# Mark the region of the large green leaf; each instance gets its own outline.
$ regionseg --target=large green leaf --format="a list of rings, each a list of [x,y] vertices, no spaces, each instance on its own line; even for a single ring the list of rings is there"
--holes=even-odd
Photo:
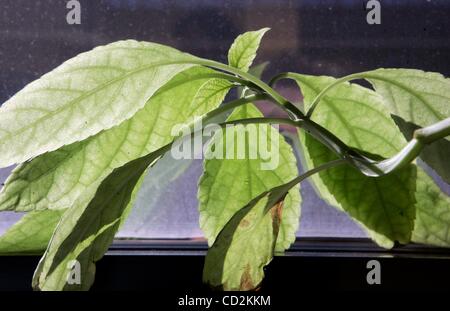
[[[271,140],[272,135],[278,136],[279,142],[279,164],[274,170],[261,170],[261,164],[265,161],[258,152],[257,142],[249,140],[250,136],[244,127],[241,134],[245,133],[245,140],[248,146],[246,151],[248,152],[245,159],[205,159],[204,164],[204,172],[199,183],[199,196],[200,225],[210,245],[212,245],[218,234],[235,213],[251,200],[267,190],[285,183],[297,176],[296,160],[291,148],[276,129],[266,124],[254,125],[263,137],[267,137],[268,147],[273,142],[276,149],[276,142]],[[285,250],[295,239],[295,233],[298,227],[300,212],[300,201],[299,186],[296,186],[285,199],[281,228],[277,244],[277,250]],[[228,120],[234,120],[248,118],[261,117],[262,115],[257,108],[250,104],[237,108],[230,116]],[[235,141],[226,138],[226,131],[223,137],[214,137],[209,145],[208,152],[214,147],[215,150],[230,150]],[[252,151],[259,156],[255,159],[249,159],[249,155]],[[233,152],[237,152],[236,147]]]
[[[225,290],[251,290],[257,288],[264,276],[264,268],[272,260],[277,239],[282,220],[283,199],[287,192],[279,193],[275,192],[264,192],[234,214],[221,231],[216,240],[208,252],[205,261],[203,276],[203,281],[213,287]]]
[[[450,247],[450,197],[444,193],[439,188],[427,174],[423,170],[419,168],[418,173],[416,197],[417,198],[416,211],[416,219],[412,239],[413,242],[446,247]]]
[[[0,237],[0,254],[36,253],[39,254],[44,252],[51,237],[61,217],[65,210],[48,210],[44,211],[34,211],[25,215],[6,232]]]
[[[392,114],[407,122],[407,124],[398,124],[400,128],[407,138],[411,135],[411,130],[431,125],[446,118],[450,117],[450,80],[438,73],[424,71],[412,69],[378,69],[373,71],[365,72],[360,75],[369,81],[374,87],[376,91],[383,96]],[[428,164],[448,183],[450,182],[450,173],[449,164],[450,151],[449,147],[450,141],[446,138],[428,147],[422,152],[421,158]]]
[[[112,241],[128,209],[133,203],[142,176],[145,170],[161,156],[165,150],[160,149],[148,155],[130,162],[123,166],[114,170],[100,185],[96,191],[86,191],[78,198],[74,204],[63,216],[57,227],[48,247],[36,270],[33,280],[33,288],[41,290],[88,290],[94,281],[95,269],[95,262],[102,258]],[[67,280],[70,270],[70,263],[75,260],[79,263],[81,284],[69,284]]]
[[[400,117],[421,127],[427,126],[433,124],[450,116],[450,80],[441,75],[441,74],[412,69],[378,69],[373,71],[365,72],[360,75],[371,83],[377,92],[382,95],[389,107],[392,113]]]
[[[366,177],[350,165],[334,168],[324,171],[313,177],[314,182],[321,195],[331,204],[344,210],[365,227],[377,243],[385,247],[393,247],[393,241],[409,243],[415,215],[414,198],[416,175],[416,168],[412,165],[379,178]],[[387,112],[381,96],[368,89],[352,84],[344,83],[330,90],[315,111],[313,117],[314,121],[325,127],[350,146],[366,152],[384,157],[391,157],[407,143]],[[303,146],[306,166],[315,167],[336,158],[334,154],[310,136],[301,133],[300,138]],[[307,109],[314,98],[327,86],[336,80],[330,77],[317,77],[297,74],[296,79],[302,91]]]
[[[59,209],[71,206],[75,199],[87,189],[97,187],[100,181],[104,178],[115,168],[143,155],[158,149],[165,144],[171,141],[171,131],[174,124],[186,123],[218,106],[225,96],[225,91],[219,92],[205,90],[205,85],[209,85],[211,70],[199,67],[195,67],[182,72],[176,76],[150,99],[142,110],[138,111],[131,119],[111,129],[100,133],[84,141],[75,143],[52,152],[44,154],[17,167],[7,181],[0,195],[0,210],[10,210],[23,211],[47,209]],[[226,81],[219,83],[217,79],[213,79],[222,90],[226,89]]]
[[[158,149],[152,153],[128,163],[120,168],[116,168],[100,185],[94,196],[91,191],[96,188],[91,187],[84,191],[70,210],[67,217],[62,219],[43,259],[35,274],[34,287],[44,290],[78,289],[83,290],[90,288],[94,278],[95,262],[101,258],[111,242],[118,228],[127,216],[132,204],[130,200],[137,192],[139,185],[135,187],[138,178],[146,167],[167,150]],[[170,109],[164,116],[157,114],[157,118],[147,134],[146,140],[154,130],[160,139],[152,142],[161,148],[164,143],[172,140],[172,130],[174,125],[182,123],[191,123],[194,119],[218,106],[232,86],[229,82],[218,79],[210,79],[210,71],[203,68],[193,68],[177,76],[150,100],[157,100],[161,110],[168,107]],[[80,262],[83,282],[81,285],[71,285],[66,283],[67,265],[75,259]],[[157,128],[159,119],[166,126]],[[148,153],[143,145],[140,152]],[[86,233],[86,225],[90,231]],[[95,226],[88,226],[94,222]],[[138,116],[139,112],[131,121]],[[134,188],[133,194],[130,192]]]
[[[132,200],[140,187],[138,181],[148,166],[170,149],[170,143],[165,146],[143,157],[132,161],[119,168],[114,169],[108,177],[102,181],[97,191],[93,192],[95,188],[91,187],[82,194],[62,219],[57,228],[45,255],[36,271],[33,283],[35,288],[43,290],[86,290],[91,286],[94,279],[95,269],[95,262],[101,258],[112,241],[117,230],[127,215],[132,205]],[[221,91],[211,96],[205,96],[209,93],[202,88],[198,89],[195,96],[201,93],[201,102],[211,103],[222,100],[231,85],[214,80],[215,85],[221,85]],[[67,266],[76,259],[80,264],[83,283],[78,285],[68,284],[66,280],[68,271]],[[201,86],[209,85],[208,81]]]
[[[255,31],[250,31],[240,35],[236,38],[229,50],[228,55],[228,59],[229,65],[244,71],[248,71],[255,57],[261,41],[263,36],[270,28],[265,28]]]
[[[238,211],[234,215],[224,227],[219,234],[213,245],[207,253],[202,279],[212,287],[227,290],[254,290],[259,286],[264,276],[264,268],[273,258],[282,222],[282,215],[284,211],[284,201],[295,185],[314,174],[328,168],[341,165],[345,162],[341,159],[323,165],[294,178],[288,182],[264,192],[253,199]]]
[[[23,162],[38,155],[87,138],[101,131],[112,127],[130,118],[143,107],[150,97],[162,86],[178,73],[191,66],[187,62],[192,56],[159,44],[129,40],[116,42],[79,55],[66,62],[51,72],[31,83],[1,106],[0,111],[0,167]]]
[[[279,140],[279,166],[272,170],[262,170],[260,165],[263,161],[260,154],[256,159],[246,159],[208,159],[204,161],[204,173],[200,179],[198,197],[199,197],[200,225],[210,245],[212,245],[219,232],[236,212],[251,200],[262,193],[295,177],[297,173],[296,160],[291,148],[284,140],[275,129],[267,125],[256,125],[263,136],[268,138],[268,143],[270,147],[272,135],[276,135]],[[265,28],[260,30],[248,32],[238,36],[232,45],[228,53],[229,65],[247,71],[253,62],[263,36],[269,29]],[[281,229],[276,247],[280,251],[285,250],[295,239],[295,233],[297,229],[300,215],[300,202],[299,185],[286,197]],[[233,120],[263,116],[254,105],[247,105],[236,109],[228,119]],[[221,138],[215,137],[212,141],[210,147],[214,146],[220,150],[230,150],[234,142],[226,140],[226,134]],[[248,143],[248,153],[252,149],[256,149],[257,145],[249,140],[249,136],[247,132],[244,137]],[[255,75],[260,77],[266,65],[262,65],[260,70],[252,70]],[[235,194],[239,191],[239,195]]]

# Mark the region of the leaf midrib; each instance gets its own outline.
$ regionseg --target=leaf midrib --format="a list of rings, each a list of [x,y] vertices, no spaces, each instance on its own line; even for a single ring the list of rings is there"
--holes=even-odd
[[[34,121],[29,123],[25,126],[13,132],[9,132],[0,139],[4,141],[8,140],[12,137],[22,133],[30,128],[35,128],[36,124],[55,116],[68,109],[73,109],[72,104],[76,104],[106,88],[109,86],[122,81],[128,77],[141,72],[149,69],[153,67],[162,66],[166,66],[176,64],[188,64],[188,61],[173,61],[169,62],[158,62],[129,72],[123,76],[118,77],[108,81],[106,83],[102,84],[80,96],[70,101],[62,106],[39,118]],[[10,111],[14,111],[13,107]]]

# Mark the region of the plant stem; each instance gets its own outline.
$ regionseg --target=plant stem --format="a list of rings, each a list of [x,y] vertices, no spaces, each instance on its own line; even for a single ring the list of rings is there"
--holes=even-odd
[[[268,118],[262,117],[260,118],[250,118],[227,121],[217,124],[224,129],[227,125],[250,124],[275,124],[273,123],[281,124],[285,124],[294,126],[298,126],[300,124],[290,119],[280,118]],[[171,147],[177,139],[183,139],[188,136],[187,134],[183,136],[174,138],[173,141],[160,148],[157,152],[162,155],[163,154],[170,150]],[[191,133],[190,131],[189,136],[193,137],[203,131],[205,127],[203,127],[197,130],[193,131],[195,125],[191,124]],[[234,107],[238,106],[238,100],[237,100],[224,105],[229,109],[224,109],[220,112],[223,112]],[[203,121],[207,120],[207,118],[202,118]],[[245,103],[245,101],[240,101],[239,103]],[[215,113],[214,116],[215,116],[221,113]],[[256,97],[256,95],[252,95],[252,97]],[[219,109],[213,110],[218,111]]]
[[[343,159],[339,159],[337,160],[331,161],[310,170],[300,175],[288,182],[280,186],[275,187],[268,191],[263,193],[259,196],[253,200],[258,200],[265,195],[269,194],[269,199],[267,205],[269,209],[273,206],[279,202],[284,199],[290,190],[296,185],[307,178],[321,171],[340,165],[347,163],[347,161]]]
[[[427,144],[450,135],[450,118],[446,119],[428,127],[417,130],[414,134],[414,138],[399,152],[391,158],[381,161],[375,161],[362,155],[356,151],[350,148],[338,138],[328,131],[312,121],[310,117],[320,101],[330,90],[341,83],[356,79],[367,78],[367,74],[363,72],[343,77],[330,84],[316,96],[302,123],[301,127],[311,135],[338,155],[345,158],[363,173],[369,176],[379,176],[387,174],[408,164],[416,158]],[[301,77],[296,73],[286,72],[277,75],[270,80],[269,85],[273,85],[278,81],[282,79],[290,79],[297,80]]]
[[[352,80],[356,79],[363,78],[363,73],[357,73],[340,78],[335,81],[322,90],[315,98],[306,114],[306,118],[310,118],[316,107],[325,94],[333,88],[339,84]],[[291,72],[285,72],[276,75],[270,80],[269,85],[272,86],[278,81],[284,79],[290,79],[295,80],[299,79],[299,74]]]
[[[264,100],[268,99],[268,96],[264,94],[253,94],[248,96],[237,99],[224,104],[217,108],[207,113],[202,117],[199,119],[202,121],[207,121],[225,112],[233,109],[239,106],[260,100]]]
[[[408,143],[398,154],[391,158],[383,161],[376,165],[380,166],[383,171],[387,173],[404,166],[408,164],[415,159],[426,146],[438,140],[450,135],[450,118],[448,118],[439,122],[424,128],[419,129],[414,132],[413,137]]]
[[[356,79],[363,78],[363,76],[361,73],[357,73],[340,78],[326,87],[316,96],[311,105],[311,106],[307,112],[306,117],[310,118],[316,107],[325,94],[333,88],[338,85],[342,83],[348,82],[348,81]],[[291,76],[296,74],[289,73]]]
[[[275,119],[263,121],[263,118],[259,118],[253,119],[253,122],[266,123],[279,122],[300,127],[344,160],[351,164],[367,176],[382,176],[409,163],[416,158],[425,145],[437,139],[449,135],[450,129],[450,121],[444,120],[445,122],[423,129],[417,133],[415,138],[396,155],[389,159],[381,161],[375,161],[361,154],[348,146],[332,133],[310,119],[311,116],[319,102],[327,92],[337,85],[354,79],[365,78],[364,73],[360,73],[354,74],[338,79],[320,92],[316,97],[306,115],[306,116],[294,105],[261,80],[249,74],[238,69],[215,61],[198,58],[189,62],[217,69],[234,74],[252,83],[255,89],[265,92],[265,94],[261,94],[253,95],[239,99],[206,114],[203,120],[209,119],[225,111],[246,103],[256,100],[265,99],[270,99],[287,111],[292,120],[282,119]],[[287,72],[278,75],[271,79],[269,84],[272,85],[281,79],[287,78],[291,78],[295,79],[296,74]],[[250,120],[246,121],[240,120],[240,122],[251,122]]]
[[[294,73],[288,72],[282,72],[284,73],[280,73],[273,77],[271,79],[268,84],[271,87],[273,87],[277,81],[284,79],[293,79],[293,77]]]
[[[275,102],[277,104],[285,110],[293,120],[300,120],[304,118],[304,114],[294,105],[282,96],[272,88],[261,80],[250,74],[241,70],[222,63],[211,60],[199,58],[193,61],[191,59],[190,62],[205,66],[210,67],[234,74],[251,82],[255,86],[269,95]]]
[[[265,124],[284,124],[296,127],[301,127],[300,123],[297,122],[290,119],[284,118],[271,118],[262,117],[258,118],[250,118],[237,120],[227,121],[221,124],[227,125],[230,124],[250,124],[254,123]]]
[[[429,144],[435,141],[446,137],[450,135],[450,117],[439,122],[424,128],[418,129],[415,131],[413,137],[425,144]]]
[[[321,165],[306,172],[298,176],[286,184],[290,186],[291,188],[305,179],[311,176],[312,175],[324,170],[344,164],[349,163],[344,159],[338,159],[326,163]]]
[[[227,74],[222,72],[217,72],[216,70],[216,72],[205,74],[206,77],[210,78],[214,78],[226,80],[233,82],[240,86],[245,86],[249,88],[254,89],[254,87],[253,83],[241,78],[234,75]]]

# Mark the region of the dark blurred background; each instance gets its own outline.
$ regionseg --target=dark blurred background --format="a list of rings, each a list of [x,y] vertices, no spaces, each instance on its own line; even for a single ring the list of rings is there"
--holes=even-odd
[[[339,76],[380,67],[404,67],[440,72],[450,77],[450,0],[381,0],[381,25],[369,25],[366,20],[366,0],[305,0],[299,1],[271,0],[81,0],[81,25],[67,25],[67,0],[0,0],[0,103],[4,102],[27,84],[75,55],[99,45],[130,38],[167,44],[199,56],[225,61],[227,51],[237,34],[267,26],[273,29],[265,36],[256,62],[271,61],[264,79],[279,72],[288,71]],[[199,236],[196,194],[196,181],[201,171],[201,163],[197,161],[188,171],[160,194],[165,198],[147,220],[145,228],[138,228],[134,221],[142,218],[138,207],[121,233],[122,236],[167,238],[192,237]],[[362,236],[366,235],[346,215],[328,206],[316,196],[309,184],[304,183],[302,190],[303,199],[302,222],[299,236]],[[0,217],[0,233],[21,215],[2,213]],[[298,92],[292,85],[281,85],[285,94],[289,96]],[[0,179],[4,179],[10,170],[0,170]]]
[[[82,10],[81,25],[68,25],[66,21],[66,0],[0,0],[0,103],[4,101],[27,84],[71,57],[99,45],[122,39],[132,38],[163,43],[200,56],[225,61],[227,50],[235,37],[243,32],[264,27],[272,27],[264,41],[258,59],[271,61],[267,75],[286,70],[315,74],[339,75],[381,67],[411,67],[440,72],[450,76],[450,0],[381,0],[381,25],[367,25],[365,0],[300,0],[296,1],[278,0],[80,0]]]

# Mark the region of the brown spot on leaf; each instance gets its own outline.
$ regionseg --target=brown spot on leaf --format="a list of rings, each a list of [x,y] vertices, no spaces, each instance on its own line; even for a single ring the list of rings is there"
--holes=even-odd
[[[278,234],[281,223],[283,206],[284,202],[285,201],[281,200],[272,207],[270,212],[271,214],[273,226],[273,232],[276,237]]]
[[[256,287],[253,283],[250,272],[251,268],[249,264],[247,264],[245,268],[244,272],[241,277],[240,284],[240,290],[247,291],[252,290]]]
[[[239,228],[241,229],[244,229],[248,227],[250,224],[250,222],[246,219],[244,217],[244,220],[243,218],[239,224]]]

